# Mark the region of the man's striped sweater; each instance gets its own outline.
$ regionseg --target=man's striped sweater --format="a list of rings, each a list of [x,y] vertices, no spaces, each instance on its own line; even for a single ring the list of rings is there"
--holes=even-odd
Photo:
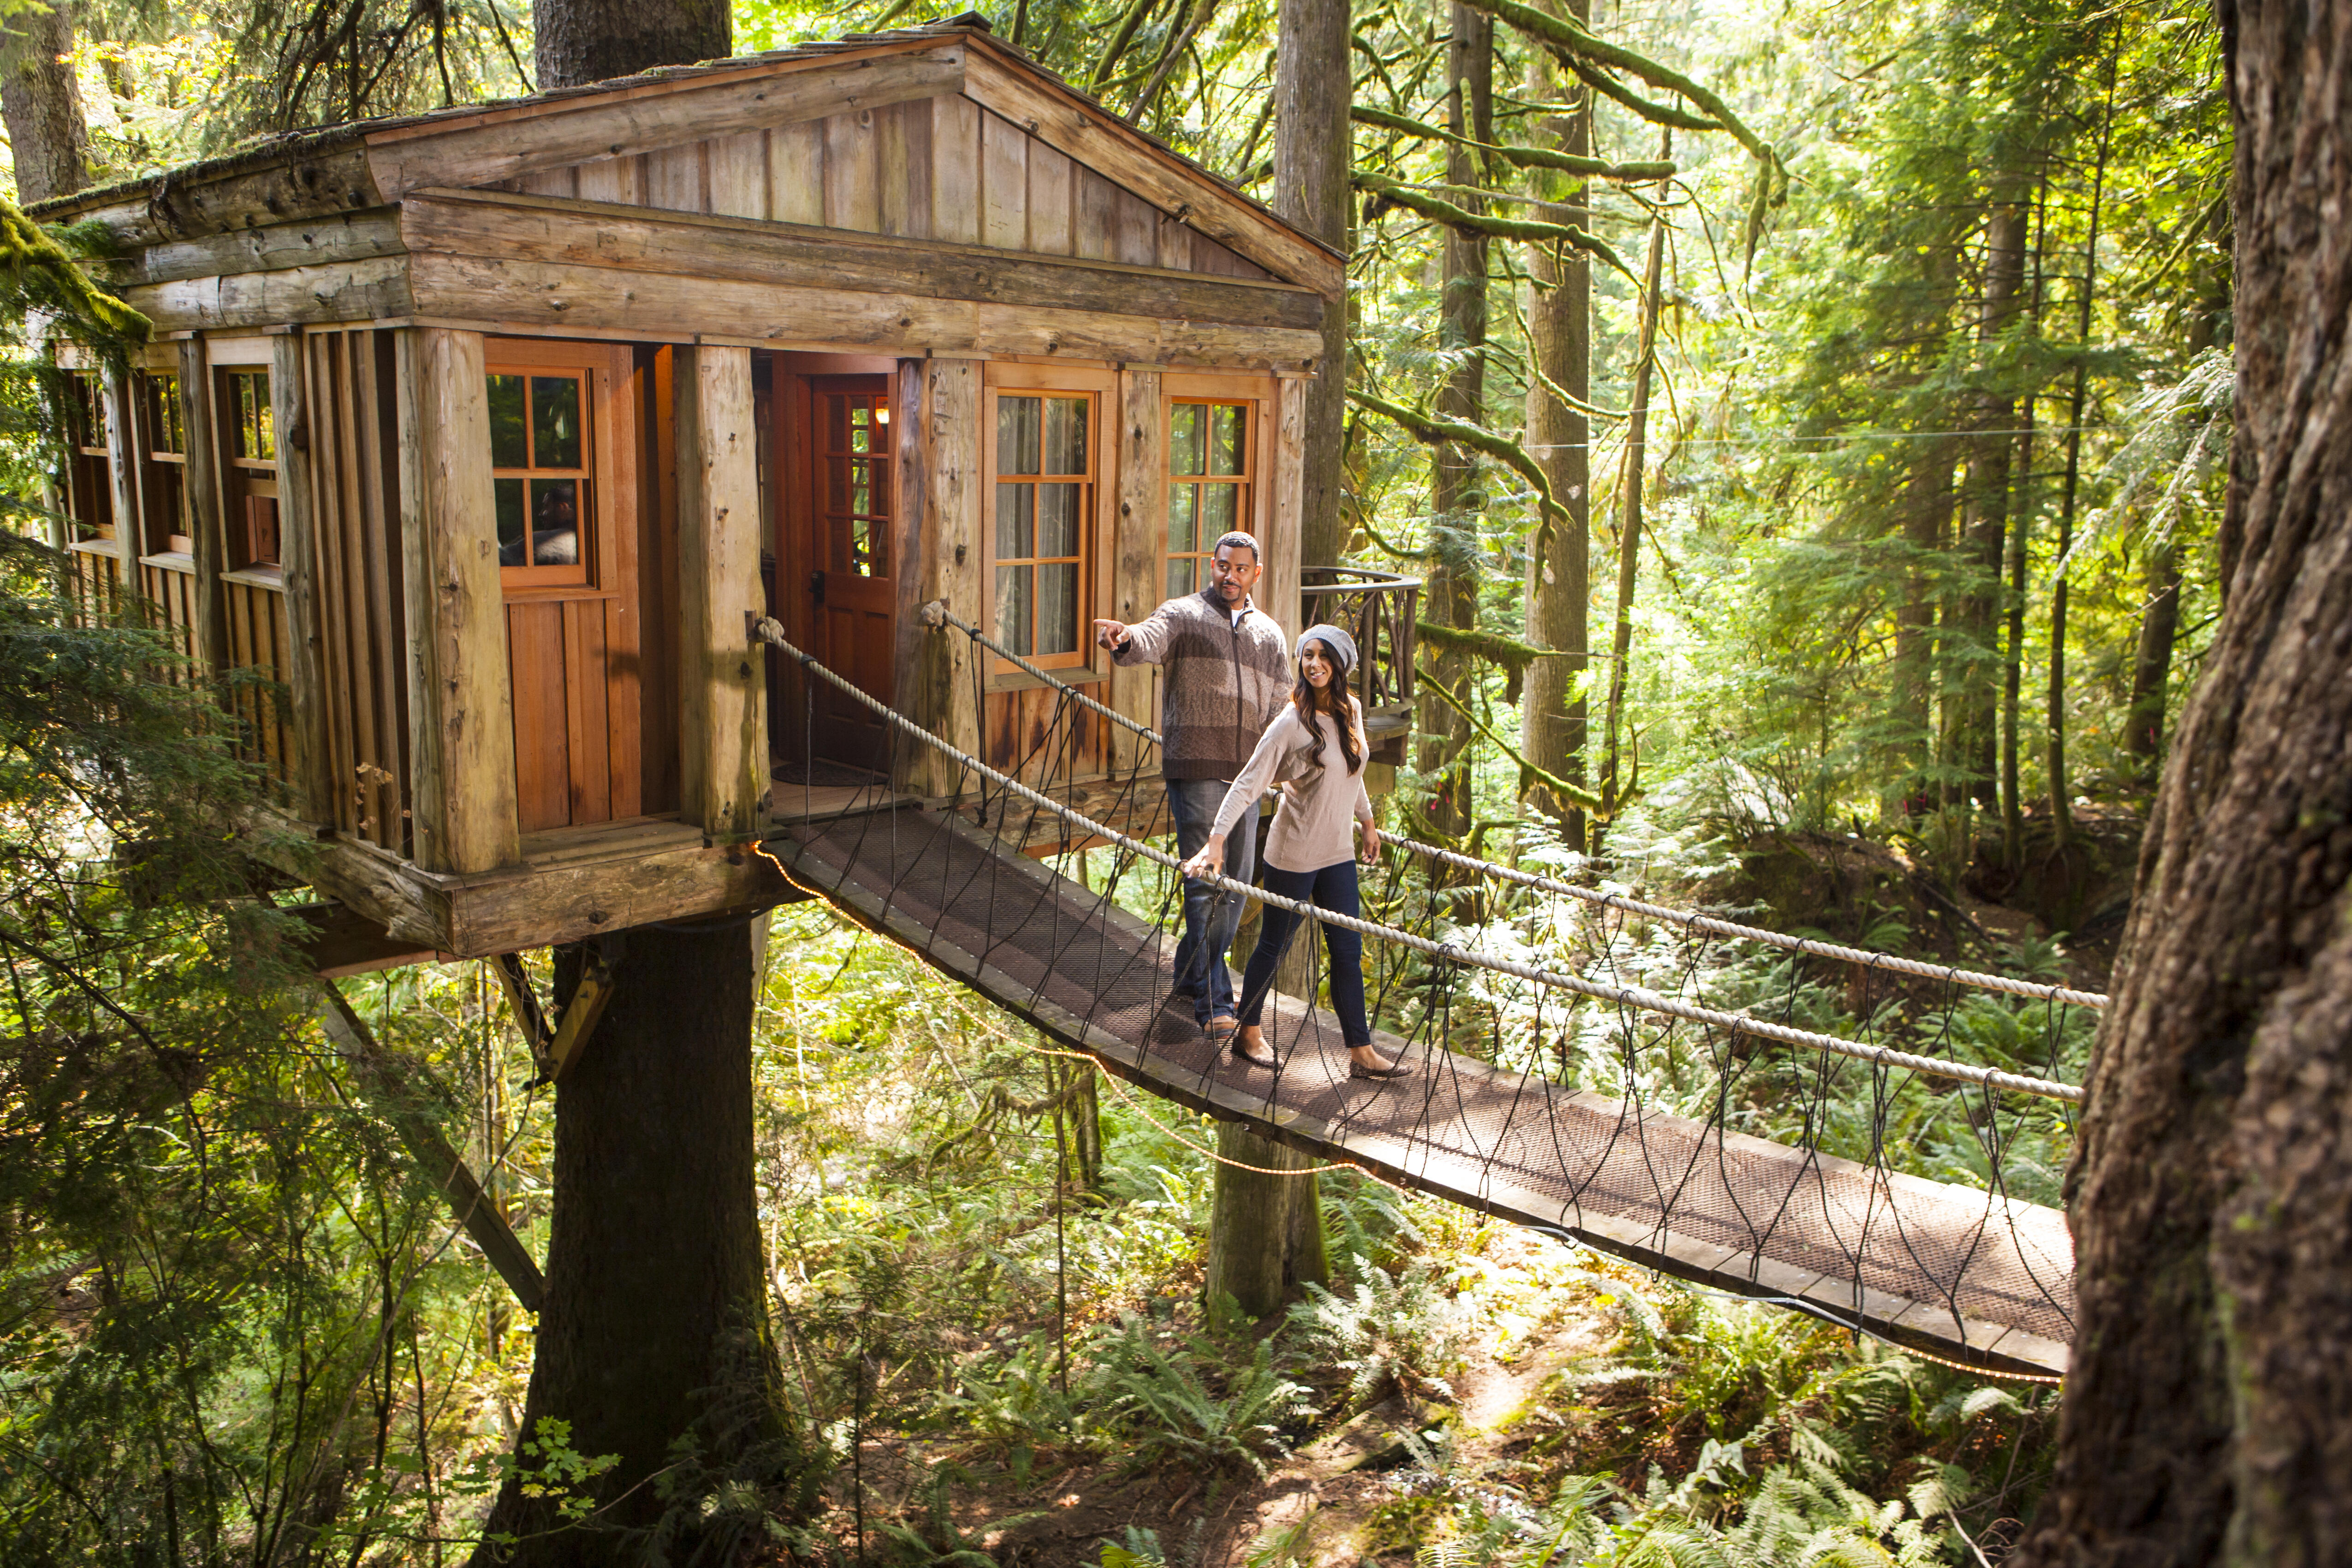
[[[1213,588],[1165,603],[1147,619],[1132,626],[1113,656],[1119,665],[1158,664],[1163,667],[1161,721],[1163,775],[1172,780],[1235,778],[1288,695],[1292,680],[1286,634],[1271,616],[1249,604],[1236,626],[1232,613]]]

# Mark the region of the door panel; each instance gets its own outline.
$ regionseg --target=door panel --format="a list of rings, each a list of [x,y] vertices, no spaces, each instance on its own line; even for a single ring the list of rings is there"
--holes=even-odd
[[[861,375],[811,377],[806,403],[809,422],[801,448],[805,457],[802,516],[806,532],[795,555],[806,567],[803,584],[813,655],[861,689],[887,703],[893,700],[895,563],[888,558],[895,499],[888,376]],[[864,767],[879,767],[887,760],[887,731],[864,706],[821,681],[815,683],[814,744],[820,757]]]

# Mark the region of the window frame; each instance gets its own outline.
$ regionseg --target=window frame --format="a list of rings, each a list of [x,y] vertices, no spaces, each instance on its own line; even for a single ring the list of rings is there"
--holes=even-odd
[[[207,367],[220,491],[221,570],[230,574],[282,574],[285,520],[276,449],[279,435],[275,428],[273,367],[267,358],[257,361],[213,356]],[[267,460],[241,454],[237,448],[242,429],[236,383],[242,377],[257,377],[264,393],[257,409],[269,415],[271,456]],[[247,499],[268,499],[277,508],[277,554],[265,559],[248,551],[244,523]]]
[[[103,373],[83,364],[59,367],[68,381],[68,432],[65,444],[66,468],[61,488],[72,530],[68,543],[102,553],[120,553],[123,536],[122,521],[116,513],[110,447],[108,443],[110,419],[109,388]]]
[[[1208,584],[1207,563],[1213,557],[1214,540],[1232,529],[1211,534],[1205,525],[1205,507],[1201,510],[1203,524],[1196,531],[1193,551],[1177,552],[1172,545],[1174,488],[1183,483],[1204,494],[1209,485],[1229,485],[1240,491],[1233,525],[1264,540],[1264,531],[1258,524],[1257,502],[1260,490],[1261,399],[1221,394],[1164,392],[1162,400],[1165,432],[1163,438],[1163,526],[1160,587],[1167,599],[1178,596],[1169,583],[1170,569],[1179,561],[1198,562],[1190,593],[1197,593]],[[1244,451],[1241,471],[1234,476],[1178,474],[1175,463],[1174,426],[1178,409],[1183,406],[1240,410]]]
[[[616,350],[607,343],[489,337],[484,342],[485,374],[534,374],[561,370],[579,373],[583,384],[583,466],[576,469],[502,469],[492,466],[493,495],[497,479],[544,473],[578,477],[585,492],[578,521],[583,536],[577,563],[572,566],[499,566],[503,596],[509,601],[534,598],[572,599],[612,595],[615,580],[616,520],[620,515],[614,434],[618,428],[615,401],[627,376],[615,363]],[[488,439],[486,378],[484,438]]]
[[[189,502],[187,439],[182,406],[179,371],[148,366],[134,373],[132,420],[141,518],[141,557],[194,558],[194,523]],[[159,470],[173,470],[178,499],[175,515],[165,517],[166,489]],[[174,451],[159,445],[164,425],[180,424],[180,445]]]
[[[1154,590],[1165,596],[1168,563],[1176,557],[1169,551],[1171,521],[1166,503],[1176,478],[1172,473],[1174,408],[1181,404],[1219,404],[1247,407],[1244,482],[1247,492],[1237,526],[1252,534],[1266,549],[1272,523],[1274,476],[1269,456],[1274,445],[1279,382],[1264,374],[1168,371],[1161,375],[1160,460],[1156,476],[1159,525]],[[1263,608],[1264,580],[1254,600]],[[1289,617],[1277,616],[1277,623],[1287,626]],[[1205,549],[1193,552],[1205,557],[1213,552]],[[1201,542],[1213,546],[1213,537]]]
[[[1083,397],[1088,400],[1087,456],[1090,495],[1082,501],[1079,523],[1076,647],[1067,653],[1025,656],[1034,666],[1052,670],[1099,670],[1101,655],[1093,642],[1091,623],[1100,606],[1110,603],[1109,556],[1104,542],[1113,538],[1111,520],[1117,489],[1116,446],[1107,435],[1106,417],[1117,405],[1118,376],[1114,371],[1069,365],[1039,365],[992,361],[985,367],[981,405],[981,569],[982,626],[993,634],[996,624],[998,437],[999,401],[1002,395]],[[992,652],[988,667],[991,676],[1026,679],[1017,665]]]

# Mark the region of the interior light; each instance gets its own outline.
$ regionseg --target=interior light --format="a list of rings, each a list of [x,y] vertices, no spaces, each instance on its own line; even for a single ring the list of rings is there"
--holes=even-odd
[[[875,410],[875,419],[877,424],[882,426],[887,426],[889,422],[889,410],[887,405],[877,405]]]

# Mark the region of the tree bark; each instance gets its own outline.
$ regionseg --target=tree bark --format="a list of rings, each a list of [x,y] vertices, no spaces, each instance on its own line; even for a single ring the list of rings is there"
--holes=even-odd
[[[2228,607],[2176,737],[2147,833],[2114,1004],[2101,1029],[2070,1191],[2080,1308],[2053,1487],[2017,1561],[2037,1564],[2338,1563],[2352,1554],[2352,354],[2340,327],[2352,307],[2352,252],[2324,242],[2352,194],[2352,2],[2224,1],[2221,8],[2236,135],[2236,435],[2223,533],[2233,542]]]
[[[1647,240],[1636,364],[1629,404],[1621,489],[1616,593],[1605,725],[1605,752],[1600,791],[1601,808],[1591,836],[1595,854],[1603,832],[1624,801],[1632,783],[1621,776],[1623,713],[1632,637],[1632,615],[1638,577],[1639,544],[1643,528],[1650,394],[1654,372],[1657,331],[1661,314],[1664,228],[1662,217],[1654,217]],[[1671,154],[1671,129],[1661,130],[1661,161]]]
[[[728,0],[541,0],[534,8],[536,86],[541,90],[577,86],[635,74],[659,66],[691,64],[731,55],[731,13]]]
[[[754,1442],[777,1439],[775,1368],[767,1326],[751,1110],[752,942],[738,921],[699,930],[635,929],[614,955],[615,991],[594,1032],[558,1087],[548,1281],[522,1425],[527,1442],[548,1418],[570,1423],[570,1447],[583,1457],[618,1456],[618,1465],[590,1486],[601,1508],[592,1530],[557,1531],[553,1512],[510,1480],[495,1505],[487,1528],[526,1537],[509,1557],[484,1546],[474,1563],[577,1564],[634,1560],[609,1530],[647,1527],[666,1506],[650,1479],[670,1463],[672,1440],[692,1434],[713,1463],[730,1462]],[[577,952],[562,955],[559,967],[576,973]]]
[[[73,194],[89,184],[87,127],[75,74],[63,58],[74,49],[72,10],[68,0],[49,0],[47,10],[22,12],[0,21],[0,119],[5,121],[20,204],[27,205]]]
[[[1996,657],[2004,550],[2009,516],[2016,404],[2004,388],[2007,374],[1997,349],[2020,310],[2025,247],[2025,207],[2012,191],[1997,195],[1988,215],[1978,324],[1979,375],[1992,385],[1976,396],[1978,434],[1969,439],[1959,535],[1961,564],[1968,575],[1953,599],[1951,654],[1956,668],[1945,718],[1946,805],[1992,806],[1997,794],[2000,682]]]
[[[1937,642],[1936,583],[1938,563],[1947,549],[1954,496],[1952,452],[1945,441],[1922,441],[1903,497],[1902,530],[1906,552],[1903,596],[1895,616],[1895,698],[1899,750],[1894,773],[1896,813],[1904,817],[1920,815],[1933,805],[1927,785],[1932,746]]]
[[[1549,388],[1590,404],[1591,268],[1585,253],[1565,246],[1528,246],[1525,264],[1533,285],[1528,305],[1528,354],[1536,372],[1526,396],[1525,440],[1567,517],[1553,523],[1549,543],[1530,563],[1525,595],[1525,640],[1573,657],[1533,661],[1524,679],[1521,741],[1528,760],[1560,779],[1583,784],[1588,705],[1578,686],[1588,666],[1590,590],[1590,422],[1585,414]],[[1530,215],[1563,226],[1588,226],[1587,184],[1538,177],[1558,201]],[[1559,151],[1580,156],[1591,155],[1590,99],[1580,97],[1579,111],[1546,124]],[[1540,102],[1553,98],[1557,79],[1548,55],[1531,51],[1527,75],[1530,97]],[[1552,803],[1566,842],[1581,848],[1587,836],[1583,811],[1565,801]],[[1590,0],[1573,0],[1567,10],[1580,23],[1589,20]]]
[[[1274,208],[1301,229],[1345,252],[1350,251],[1350,0],[1284,0],[1280,9],[1276,54]],[[1331,565],[1344,559],[1348,543],[1342,511],[1344,424],[1348,360],[1348,302],[1344,297],[1325,304],[1318,374],[1306,388],[1305,449],[1300,548],[1303,565]],[[1277,620],[1297,613],[1296,606],[1278,606]]]
[[[2170,668],[2178,629],[2181,580],[2177,542],[2168,540],[2150,548],[2146,569],[2147,596],[2135,652],[2131,697],[2127,712],[2126,745],[2140,779],[2153,782],[2160,763]]]
[[[1477,614],[1480,492],[1476,455],[1456,444],[1440,443],[1434,452],[1432,493],[1433,562],[1428,574],[1423,613],[1444,626],[1475,630]],[[1448,227],[1444,240],[1439,345],[1448,365],[1434,403],[1440,414],[1483,426],[1487,301],[1487,239]],[[1466,723],[1440,697],[1423,696],[1416,724],[1424,736],[1417,761],[1419,771],[1433,782],[1427,810],[1431,828],[1443,836],[1458,836],[1468,831],[1473,816],[1470,772],[1462,755],[1470,734]],[[1451,7],[1452,34],[1448,48],[1448,128],[1459,135],[1492,142],[1492,17],[1458,2]],[[1448,143],[1447,182],[1465,188],[1483,185],[1485,171],[1472,150]],[[1433,672],[1449,688],[1458,689],[1470,660],[1461,650],[1438,649],[1431,660]],[[1482,215],[1484,203],[1468,196],[1462,205]]]

